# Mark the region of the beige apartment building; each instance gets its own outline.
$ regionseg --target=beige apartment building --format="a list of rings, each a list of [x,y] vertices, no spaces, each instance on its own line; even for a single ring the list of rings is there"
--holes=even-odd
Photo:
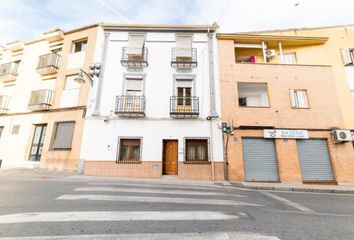
[[[94,57],[94,51],[96,47],[96,38],[97,24],[65,32],[59,29],[52,30],[44,33],[42,38],[27,42],[16,41],[8,43],[0,48],[0,157],[2,168],[18,166],[27,167],[39,166],[45,168],[65,169],[72,170],[77,169],[79,157],[87,98],[90,88],[90,84],[80,85],[73,81],[81,68],[87,70]]]
[[[228,134],[224,134],[224,143],[228,168],[227,174],[229,180],[234,181],[295,182],[342,184],[354,182],[354,151],[350,129],[353,130],[352,101],[341,57],[340,44],[333,37],[341,39],[344,29],[332,35],[322,33],[314,34],[301,34],[304,32],[268,34],[247,33],[243,34],[217,34],[218,46],[221,93],[222,118],[231,128]]]

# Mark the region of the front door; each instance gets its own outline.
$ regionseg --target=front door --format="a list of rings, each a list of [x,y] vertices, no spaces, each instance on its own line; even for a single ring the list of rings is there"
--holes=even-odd
[[[178,163],[178,144],[177,140],[164,140],[163,143],[163,174],[166,175],[177,175]]]
[[[45,135],[47,125],[46,124],[42,124],[40,125],[35,125],[34,135],[33,138],[30,153],[29,160],[34,161],[40,161]]]

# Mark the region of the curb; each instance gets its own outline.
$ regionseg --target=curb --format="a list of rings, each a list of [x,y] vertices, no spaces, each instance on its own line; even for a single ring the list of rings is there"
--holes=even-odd
[[[246,186],[242,184],[238,183],[239,184],[231,184],[232,186],[246,189],[255,190],[260,190],[275,191],[279,191],[290,192],[288,191],[297,192],[304,192],[309,193],[307,192],[320,193],[325,193],[344,194],[354,194],[354,190],[331,189],[320,189],[308,188],[304,188],[280,187],[257,186]]]

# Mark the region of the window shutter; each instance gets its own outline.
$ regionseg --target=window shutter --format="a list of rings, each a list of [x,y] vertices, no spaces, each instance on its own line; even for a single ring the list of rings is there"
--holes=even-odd
[[[308,107],[308,103],[306,91],[304,90],[297,90],[298,105],[299,105],[298,107],[302,108],[306,108]]]
[[[291,102],[291,106],[295,108],[296,106],[297,108],[297,105],[295,97],[295,93],[294,89],[291,89],[289,90]]]
[[[53,148],[56,149],[70,149],[71,147],[74,130],[75,122],[60,122],[62,123],[57,123],[57,126],[55,138],[53,144]]]
[[[176,39],[176,56],[179,57],[192,57],[192,37],[190,36],[177,36]]]
[[[143,35],[130,35],[130,37],[127,50],[127,55],[141,55],[143,54],[143,50],[145,41],[145,36]]]
[[[138,91],[142,91],[142,86],[143,80],[141,79],[131,79],[127,78],[126,81],[126,91],[131,90]]]
[[[343,62],[344,65],[347,65],[353,63],[352,57],[349,49],[347,48],[343,48],[341,49],[340,49]]]

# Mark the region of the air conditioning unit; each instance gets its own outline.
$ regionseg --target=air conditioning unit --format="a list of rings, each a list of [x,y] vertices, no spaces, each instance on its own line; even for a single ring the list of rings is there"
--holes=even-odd
[[[352,141],[351,131],[349,130],[333,130],[332,132],[332,136],[335,143],[345,142]]]
[[[265,49],[265,54],[267,58],[270,58],[275,56],[276,55],[276,51],[273,49],[267,49],[266,51]]]

